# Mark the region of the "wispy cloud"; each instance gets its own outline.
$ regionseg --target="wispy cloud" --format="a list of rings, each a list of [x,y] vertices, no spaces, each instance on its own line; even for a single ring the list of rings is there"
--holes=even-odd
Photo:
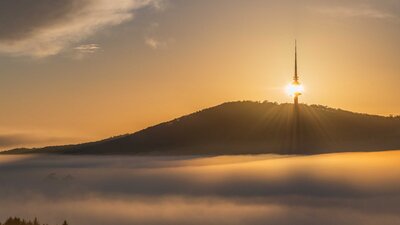
[[[168,6],[168,2],[165,0],[154,0],[153,2],[152,0],[152,5],[155,9],[160,10],[165,10]]]
[[[398,15],[392,13],[388,11],[374,7],[371,5],[365,4],[360,5],[340,6],[324,6],[310,7],[311,10],[319,13],[335,17],[345,17],[352,18],[356,17],[361,18],[380,19],[385,20],[397,20],[399,19]]]
[[[13,55],[18,55],[37,57],[44,57],[58,54],[75,43],[77,43],[105,28],[123,23],[132,19],[134,15],[135,10],[148,6],[156,8],[160,8],[163,3],[159,0],[62,0],[57,1],[49,0],[37,0],[33,1],[27,0],[1,0],[0,5],[0,52]]]
[[[164,49],[168,47],[171,42],[173,42],[173,39],[169,38],[170,39],[161,38],[159,34],[157,34],[157,32],[160,26],[160,24],[156,22],[153,22],[148,26],[144,40],[145,45],[155,50],[160,49]]]
[[[152,37],[149,37],[145,38],[145,44],[151,48],[154,49],[158,49],[167,47],[167,43],[165,41],[157,40],[156,38]]]
[[[99,45],[97,44],[85,44],[74,48],[77,52],[84,54],[90,54],[94,53],[99,50],[101,49]]]
[[[93,54],[102,50],[100,46],[101,45],[95,44],[82,44],[84,45],[80,45],[72,49],[74,50],[72,53],[72,58],[79,60],[83,59]]]

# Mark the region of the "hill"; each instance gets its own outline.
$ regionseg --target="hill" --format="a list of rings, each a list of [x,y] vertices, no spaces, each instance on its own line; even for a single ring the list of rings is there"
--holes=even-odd
[[[400,117],[386,117],[356,113],[315,105],[299,105],[298,109],[294,108],[293,104],[281,104],[266,102],[261,103],[257,102],[244,101],[226,103],[210,108],[130,134],[95,142],[73,145],[49,147],[38,149],[17,149],[5,152],[9,154],[29,153],[95,154],[159,154],[164,155],[177,154],[181,155],[204,154],[251,154],[266,153],[289,154],[314,154],[334,152],[359,151],[373,151],[395,149],[400,149]]]

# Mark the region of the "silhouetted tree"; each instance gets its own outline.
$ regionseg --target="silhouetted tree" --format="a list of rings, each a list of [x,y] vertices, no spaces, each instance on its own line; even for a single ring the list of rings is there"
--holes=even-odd
[[[2,224],[0,221],[0,225],[37,225],[41,225],[37,218],[36,217],[33,221],[27,220],[29,221],[24,221],[26,220],[22,219],[15,217],[11,217],[7,219],[4,224]],[[64,221],[62,225],[68,225],[67,221]],[[42,225],[46,225],[48,224],[44,224]]]

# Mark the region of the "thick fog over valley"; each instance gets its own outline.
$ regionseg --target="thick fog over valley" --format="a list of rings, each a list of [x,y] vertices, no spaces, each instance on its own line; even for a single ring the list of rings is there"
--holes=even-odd
[[[400,223],[398,212],[400,205],[400,151],[374,153],[347,153],[307,156],[281,156],[273,155],[198,157],[82,156],[45,156],[41,155],[7,156],[0,156],[0,216],[2,220],[10,216],[29,218],[39,217],[45,223],[55,224],[66,219],[73,225],[154,224],[299,224],[379,224],[388,225]]]

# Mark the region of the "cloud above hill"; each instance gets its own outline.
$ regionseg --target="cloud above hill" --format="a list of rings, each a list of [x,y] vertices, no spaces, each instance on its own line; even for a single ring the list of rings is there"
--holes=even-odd
[[[134,15],[135,10],[148,6],[159,9],[161,0],[56,0],[37,0],[33,1],[29,0],[2,0],[0,3],[0,52],[2,53],[20,56],[44,57],[52,55],[56,55],[68,47],[89,37],[102,29],[123,23],[132,19]]]
[[[316,4],[309,7],[312,11],[322,14],[334,17],[347,18],[356,18],[375,19],[391,21],[399,21],[398,11],[397,10],[400,6],[399,2],[393,1],[382,2],[378,1],[350,1],[338,5],[335,1],[329,4]]]

